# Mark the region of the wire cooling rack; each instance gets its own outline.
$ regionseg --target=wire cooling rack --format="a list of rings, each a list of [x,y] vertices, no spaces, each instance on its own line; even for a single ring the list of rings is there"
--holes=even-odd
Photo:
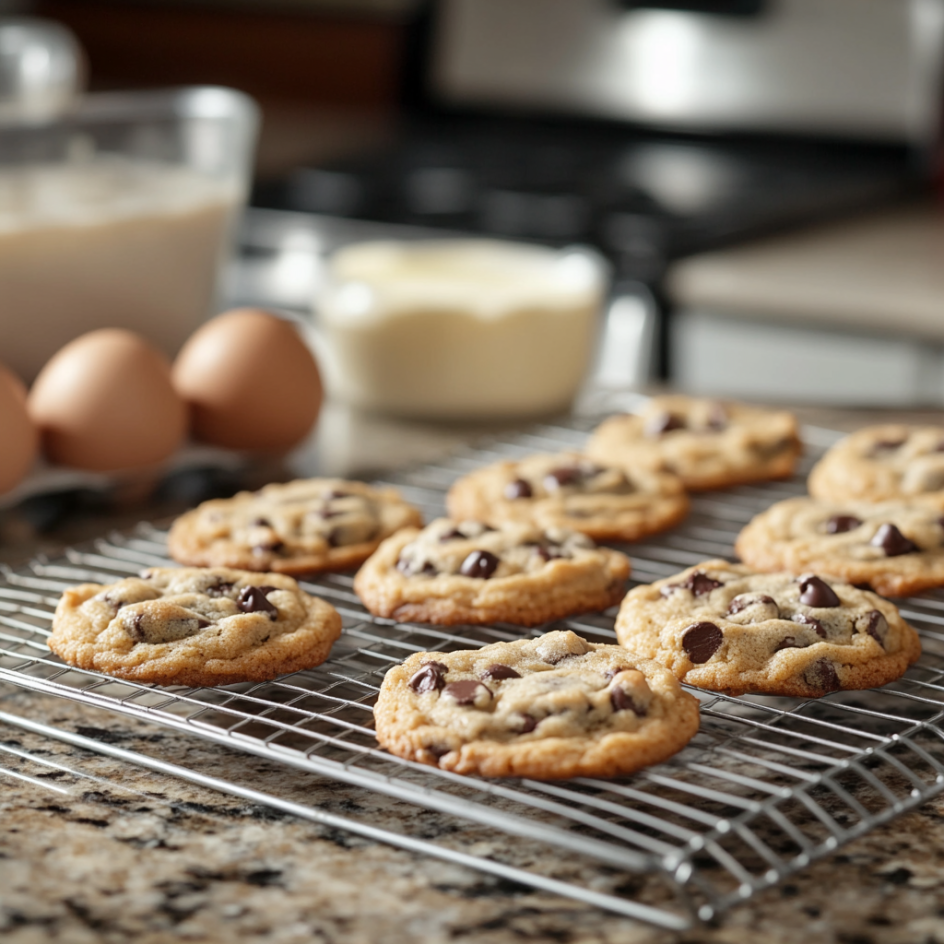
[[[566,781],[488,780],[449,773],[396,758],[377,748],[370,711],[385,670],[416,651],[462,649],[534,635],[553,628],[570,628],[592,641],[613,643],[613,611],[564,620],[531,631],[510,625],[439,627],[371,617],[359,603],[349,575],[328,575],[303,586],[333,603],[343,616],[344,632],[324,665],[269,682],[216,688],[161,688],[65,667],[45,646],[60,590],[79,581],[109,582],[167,561],[164,530],[144,524],[130,535],[114,535],[54,560],[38,560],[0,579],[0,680],[169,726],[348,785],[348,789],[386,795],[385,809],[402,811],[396,826],[319,810],[102,744],[82,744],[335,826],[677,930],[712,917],[944,790],[944,595],[936,593],[903,601],[902,613],[920,631],[925,653],[901,680],[876,691],[832,693],[816,701],[759,696],[735,698],[693,690],[701,702],[702,730],[684,750],[665,763],[618,780],[583,778]],[[804,492],[804,478],[696,496],[691,515],[681,528],[627,547],[635,582],[650,582],[709,557],[732,557],[735,534],[753,515],[777,500]],[[432,517],[442,513],[444,492],[456,477],[484,463],[539,451],[581,448],[590,420],[569,426],[541,426],[509,439],[496,439],[386,480]],[[802,474],[819,451],[811,445]],[[58,732],[65,740],[83,741],[70,732]]]

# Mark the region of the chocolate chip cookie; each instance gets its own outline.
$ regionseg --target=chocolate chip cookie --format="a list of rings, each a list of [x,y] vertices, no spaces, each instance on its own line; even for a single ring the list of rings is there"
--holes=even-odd
[[[672,674],[657,663],[634,656],[617,646],[592,644],[570,631],[557,631],[532,639],[489,645],[477,650],[447,653],[421,652],[387,672],[374,711],[378,741],[393,754],[460,773],[553,779],[577,776],[618,776],[664,760],[683,747],[699,729],[698,701],[683,690]]]
[[[855,502],[835,503],[801,497],[778,502],[756,517],[740,532],[735,549],[743,561],[757,570],[828,573],[854,584],[866,584],[882,595],[897,597],[944,585],[944,521],[940,509],[931,504],[896,502],[873,503]]]
[[[797,422],[789,412],[767,410],[741,404],[673,395],[652,398],[639,414],[614,416],[603,422],[591,437],[585,452],[591,459],[632,469],[640,468],[670,472],[680,476],[686,488],[693,490],[717,489],[743,483],[789,477],[801,452]]]
[[[257,492],[242,492],[231,498],[207,501],[175,521],[168,538],[169,553],[179,563],[195,566],[225,567],[299,575],[308,573],[345,570],[361,564],[379,545],[382,540],[404,527],[422,525],[422,515],[393,489],[377,489],[363,483],[334,479],[311,479],[267,486]]]
[[[897,678],[921,655],[918,634],[901,617],[896,607],[876,594],[833,579],[810,574],[759,574],[747,567],[712,559],[654,584],[636,587],[625,597],[615,625],[620,643],[639,655],[657,660],[687,684],[736,695],[752,692],[816,698],[834,690],[877,687]]]
[[[111,674],[123,679],[167,685],[210,686],[267,679],[323,663],[341,631],[341,618],[332,606],[303,592],[291,577],[225,569],[155,568],[111,585],[85,584],[65,590],[57,608],[48,647],[70,665]]]
[[[421,531],[407,528],[385,541],[357,573],[353,588],[373,615],[401,620],[444,624],[508,622],[530,627],[579,612],[604,609],[620,601],[631,566],[624,554],[597,546],[583,534],[557,529],[544,530],[528,525],[507,525],[497,529],[479,522],[438,519]]]
[[[688,511],[689,500],[680,479],[670,473],[605,466],[574,453],[536,455],[517,461],[504,461],[479,469],[460,479],[450,488],[446,501],[450,515],[456,519],[475,519],[495,526],[508,523],[532,524],[542,528],[565,528],[583,533],[596,540],[633,541],[672,527],[684,518]]]
[[[927,498],[944,508],[944,427],[912,427],[894,424],[864,428],[846,437],[832,447],[814,467],[809,476],[808,485],[810,494],[824,501],[839,502],[850,500],[873,502]]]

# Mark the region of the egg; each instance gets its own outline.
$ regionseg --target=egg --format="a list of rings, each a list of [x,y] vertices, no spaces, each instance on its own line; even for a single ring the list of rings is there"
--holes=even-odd
[[[189,404],[193,438],[228,448],[276,453],[286,451],[306,437],[317,419],[322,397],[322,384],[315,359],[293,324],[265,311],[253,309],[235,309],[214,318],[195,332],[180,351],[173,368],[173,383],[179,395]]]
[[[9,491],[23,479],[32,465],[38,452],[39,435],[27,411],[26,389],[18,377],[0,365],[0,437],[4,446],[0,451],[0,494]]]
[[[40,430],[44,453],[53,462],[93,471],[114,471],[146,467],[161,462],[174,453],[186,435],[187,409],[172,387],[170,365],[164,355],[138,335],[124,329],[103,329],[85,334],[61,348],[42,369],[28,396],[28,412]]]

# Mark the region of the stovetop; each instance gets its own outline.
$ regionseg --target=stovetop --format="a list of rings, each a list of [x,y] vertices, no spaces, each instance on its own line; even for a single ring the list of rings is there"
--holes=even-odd
[[[900,147],[790,139],[694,138],[584,122],[465,116],[407,121],[396,144],[322,165],[302,166],[282,178],[257,187],[253,202],[257,206],[562,245],[576,242],[594,244],[614,263],[619,277],[656,282],[673,259],[802,222],[829,217],[882,202],[916,185],[920,177],[914,156]]]

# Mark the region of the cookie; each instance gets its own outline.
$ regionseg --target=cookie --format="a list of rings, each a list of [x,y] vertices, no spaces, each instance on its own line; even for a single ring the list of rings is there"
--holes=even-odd
[[[422,514],[404,501],[394,489],[377,489],[362,483],[335,479],[310,479],[266,486],[258,492],[242,492],[231,498],[207,501],[174,521],[168,539],[169,554],[179,563],[194,566],[225,567],[299,575],[318,572],[350,569],[362,563],[379,545],[382,540],[403,527],[422,525]]]
[[[578,533],[553,529],[547,531],[527,525],[509,525],[496,529],[478,522],[438,519],[423,530],[406,529],[386,540],[357,573],[353,588],[372,614],[399,620],[445,624],[508,622],[530,627],[576,613],[608,608],[620,600],[631,568],[628,559],[617,551],[596,547],[590,538]]]
[[[902,597],[934,587],[944,586],[944,518],[934,504],[894,502],[874,503],[853,502],[835,503],[800,497],[777,503],[755,517],[741,532],[736,542],[737,553],[746,564],[760,571],[788,570],[796,574],[812,571],[829,574],[855,584],[865,584],[885,596]]]
[[[872,688],[898,678],[921,655],[918,634],[902,619],[896,607],[876,594],[844,583],[809,574],[799,577],[784,573],[759,574],[748,567],[711,559],[677,575],[631,590],[622,603],[615,626],[620,644],[642,656],[655,659],[687,684],[735,695],[751,692],[816,698],[834,690]]]
[[[808,479],[808,488],[811,495],[824,501],[838,502],[853,501],[877,502],[893,500],[929,499],[944,507],[944,427],[913,427],[894,424],[864,428],[846,437],[832,447],[814,467]]]
[[[557,631],[532,639],[489,645],[475,651],[417,653],[387,672],[374,711],[378,742],[396,755],[459,773],[551,779],[579,776],[618,776],[664,760],[682,748],[699,729],[698,701],[683,690],[672,674],[657,663],[634,656],[617,646],[592,644],[570,631]]]
[[[144,571],[140,578],[126,578],[112,585],[86,584],[66,589],[56,609],[48,647],[70,665],[107,673],[123,679],[167,685],[208,686],[263,680],[322,664],[341,631],[341,618],[332,606],[303,592],[292,577],[224,569],[157,568]]]
[[[789,477],[801,452],[797,422],[789,412],[767,410],[741,404],[673,395],[652,398],[639,414],[614,416],[606,420],[593,433],[585,451],[588,456],[602,463],[674,473],[681,478],[686,488],[693,490],[717,489],[743,483]]]
[[[504,461],[478,469],[458,480],[449,490],[445,503],[452,518],[483,521],[494,526],[510,523],[531,524],[541,528],[564,528],[580,532],[596,540],[633,541],[672,527],[684,518],[689,509],[689,500],[680,479],[668,473],[600,465],[573,452],[554,455],[536,455],[517,461]]]

